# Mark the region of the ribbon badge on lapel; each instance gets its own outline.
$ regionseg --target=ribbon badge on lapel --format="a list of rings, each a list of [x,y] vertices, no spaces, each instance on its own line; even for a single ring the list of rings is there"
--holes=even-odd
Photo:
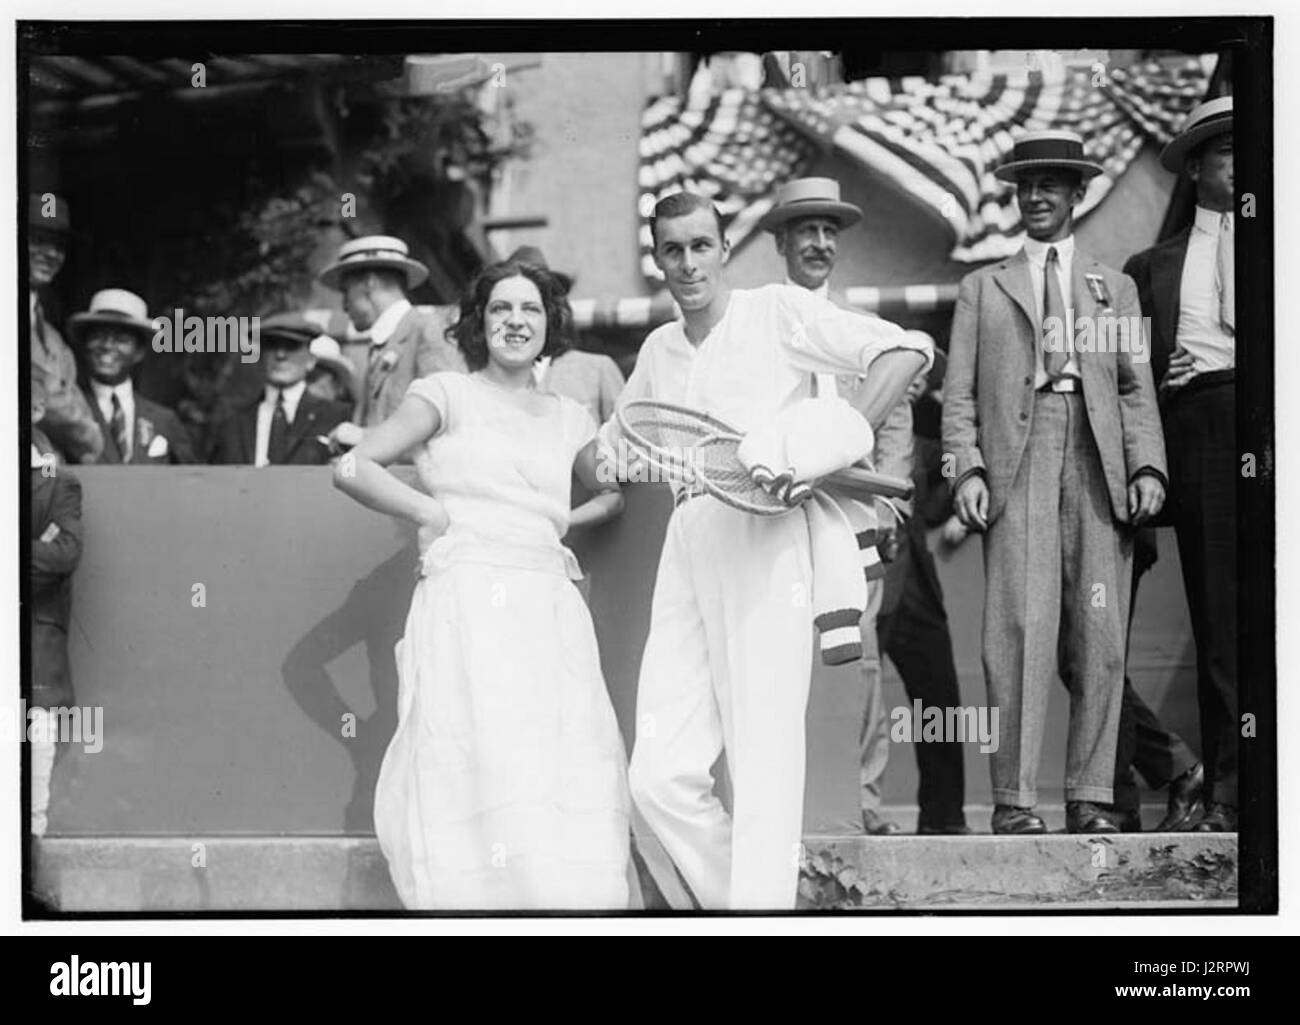
[[[1113,308],[1104,277],[1096,273],[1085,273],[1085,278],[1089,291],[1093,299],[1107,311]]]

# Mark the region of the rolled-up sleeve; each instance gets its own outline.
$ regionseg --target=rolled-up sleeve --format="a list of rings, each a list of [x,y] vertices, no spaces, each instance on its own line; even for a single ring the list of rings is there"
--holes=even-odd
[[[797,286],[772,286],[781,342],[789,358],[798,369],[814,373],[843,373],[864,374],[876,358],[886,352],[897,350],[917,351],[925,357],[925,371],[934,361],[933,345],[922,334],[906,332],[896,324],[875,316],[840,308],[830,301]]]

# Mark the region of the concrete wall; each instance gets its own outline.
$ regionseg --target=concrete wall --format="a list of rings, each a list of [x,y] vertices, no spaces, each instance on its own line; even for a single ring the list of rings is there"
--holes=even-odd
[[[370,832],[372,795],[380,759],[395,725],[396,682],[392,648],[402,631],[414,583],[415,549],[411,532],[357,506],[331,488],[326,468],[91,468],[77,471],[84,485],[87,546],[75,580],[70,646],[78,703],[104,707],[104,747],[93,754],[68,746],[56,766],[50,822],[52,834],[332,834]],[[591,579],[590,596],[609,691],[630,747],[634,718],[636,680],[669,501],[658,487],[629,488],[627,513],[574,545]],[[1132,669],[1138,688],[1196,745],[1191,647],[1174,543],[1163,536],[1160,563],[1144,583],[1137,608]],[[816,667],[809,710],[809,758],[806,824],[814,832],[851,830],[856,814],[856,744],[860,689],[856,669]],[[979,547],[971,542],[940,555],[964,704],[985,704],[978,648],[982,582]],[[1041,771],[1044,803],[1059,799],[1063,762],[1065,691],[1057,687]],[[885,784],[888,803],[913,803],[916,785],[914,757],[906,744],[896,746]],[[972,746],[967,751],[968,802],[988,803],[986,759]],[[890,671],[887,706],[904,705],[907,699]],[[204,584],[206,606],[194,607],[194,584]],[[356,715],[355,736],[344,736],[344,715]]]
[[[638,269],[637,212],[640,122],[651,67],[659,62],[659,54],[617,53],[545,53],[540,67],[513,72],[509,82],[518,118],[534,125],[536,143],[530,160],[513,162],[505,188],[507,208],[493,213],[544,214],[550,219],[547,228],[494,233],[491,242],[504,255],[523,243],[541,247],[553,269],[576,274],[575,297],[620,297],[642,295],[646,290]]]

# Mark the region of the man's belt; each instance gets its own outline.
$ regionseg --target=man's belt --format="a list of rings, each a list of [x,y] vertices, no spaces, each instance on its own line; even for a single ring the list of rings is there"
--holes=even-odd
[[[1233,385],[1235,381],[1235,368],[1229,368],[1221,370],[1207,371],[1196,375],[1186,384],[1170,393],[1168,401],[1172,402],[1182,395],[1221,385]]]

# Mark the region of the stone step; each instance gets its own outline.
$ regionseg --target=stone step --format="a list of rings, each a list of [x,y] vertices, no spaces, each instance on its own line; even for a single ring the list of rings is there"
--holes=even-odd
[[[819,835],[806,837],[800,886],[801,908],[856,910],[938,910],[1125,907],[1168,908],[1237,906],[1237,835],[1181,833],[1086,837],[1057,834],[1029,837],[950,837]],[[259,836],[187,837],[46,837],[34,846],[35,893],[48,906],[66,912],[212,912],[397,911],[401,909],[374,836]],[[648,908],[663,907],[652,887],[646,887]]]

